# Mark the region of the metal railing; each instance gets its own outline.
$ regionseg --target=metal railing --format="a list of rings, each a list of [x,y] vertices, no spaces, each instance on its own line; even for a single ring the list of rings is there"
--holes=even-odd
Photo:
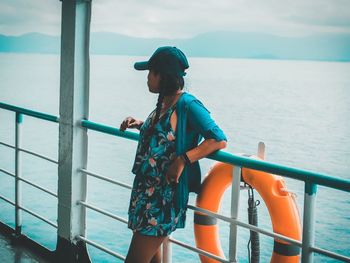
[[[22,177],[22,152],[35,156],[42,159],[53,163],[58,164],[58,161],[57,161],[38,153],[21,148],[22,140],[22,131],[21,126],[23,122],[23,115],[25,115],[45,120],[52,122],[58,123],[59,121],[58,117],[51,115],[18,107],[3,103],[0,102],[0,108],[14,112],[15,112],[15,146],[11,145],[4,142],[0,142],[0,145],[10,148],[15,150],[15,172],[14,174],[10,172],[3,169],[0,169],[1,172],[5,174],[10,176],[15,179],[15,200],[14,202],[5,197],[0,194],[0,199],[1,199],[10,204],[15,206],[15,229],[16,235],[20,235],[22,226],[22,215],[21,211],[24,211],[33,216],[45,222],[55,228],[58,228],[57,223],[53,222],[41,215],[27,208],[22,205],[22,191],[21,182],[25,183],[48,194],[57,198],[57,194],[41,186]]]
[[[203,213],[230,223],[230,244],[229,259],[224,259],[210,253],[184,243],[170,237],[168,241],[195,252],[217,260],[221,262],[236,262],[236,227],[239,226],[275,238],[288,242],[302,248],[302,262],[312,262],[314,252],[331,258],[350,262],[350,258],[318,247],[314,246],[314,216],[315,198],[317,191],[317,185],[320,185],[343,191],[350,192],[350,180],[333,177],[329,175],[285,166],[259,160],[231,154],[223,151],[218,151],[207,158],[235,165],[235,175],[243,167],[249,168],[283,176],[305,182],[305,188],[302,242],[287,237],[237,220],[237,207],[239,199],[239,184],[233,182],[232,187],[237,187],[232,189],[231,217],[227,217],[189,204],[187,208]],[[26,115],[50,121],[57,122],[59,121],[58,117],[13,106],[8,104],[0,103],[0,108],[16,112],[16,142],[15,146],[0,142],[1,145],[15,149],[16,153],[15,175],[1,168],[0,171],[15,178],[16,181],[15,188],[16,197],[14,202],[2,196],[0,198],[16,207],[16,229],[20,234],[21,220],[20,210],[25,211],[53,226],[57,228],[57,225],[45,218],[21,206],[21,194],[20,181],[27,183],[53,196],[57,197],[57,195],[48,190],[21,177],[21,157],[20,152],[25,152],[46,160],[57,164],[57,161],[36,153],[21,148],[21,138],[20,125],[22,121],[22,115]],[[121,132],[119,129],[86,120],[81,120],[81,126],[88,129],[132,140],[138,140],[138,134],[129,131]],[[82,200],[77,203],[86,209],[90,209],[126,224],[127,220],[86,202],[86,200]],[[75,238],[80,240],[105,252],[124,261],[124,256],[80,235]],[[80,169],[80,173],[90,176],[115,184],[124,188],[131,189],[130,185],[117,181],[107,177],[85,169]],[[168,256],[165,261],[171,262],[170,253],[168,251]],[[239,180],[237,176],[232,180]]]
[[[305,182],[304,210],[303,219],[303,233],[302,238],[303,242],[298,241],[276,233],[268,231],[246,223],[237,220],[237,212],[238,196],[232,196],[231,211],[231,217],[227,217],[192,205],[188,205],[189,209],[195,210],[230,223],[230,232],[236,234],[235,227],[240,226],[265,235],[283,240],[302,248],[302,262],[313,262],[313,253],[317,253],[331,258],[350,262],[350,258],[318,247],[314,247],[314,208],[317,185],[320,185],[343,191],[350,192],[350,180],[343,179],[324,174],[306,170],[294,168],[264,161],[231,154],[222,150],[208,156],[207,158],[218,161],[234,165],[236,170],[234,174],[240,175],[240,169],[244,167],[279,175]],[[138,134],[129,131],[121,132],[119,129],[86,120],[82,120],[81,125],[86,128],[112,135],[134,140],[138,140]],[[221,262],[236,262],[236,244],[235,240],[236,236],[230,233],[230,242],[229,261],[198,249],[181,243],[171,239],[172,242],[201,254],[217,260]],[[233,181],[232,188],[232,195],[239,193],[239,183]],[[101,179],[106,177],[84,170],[81,171],[85,173],[97,177]],[[239,176],[234,176],[232,180],[240,180]],[[109,183],[114,180],[108,179]],[[114,181],[115,185],[120,182]]]

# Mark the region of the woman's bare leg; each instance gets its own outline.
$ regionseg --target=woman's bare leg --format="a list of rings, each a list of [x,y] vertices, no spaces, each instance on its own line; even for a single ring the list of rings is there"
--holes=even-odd
[[[162,258],[162,254],[161,251],[162,247],[160,246],[152,258],[150,262],[151,263],[161,263]]]
[[[156,260],[160,260],[160,246],[166,237],[147,236],[135,232],[133,235],[127,256],[125,262],[128,263],[150,263],[152,259]],[[152,261],[153,262],[157,263],[161,261]]]

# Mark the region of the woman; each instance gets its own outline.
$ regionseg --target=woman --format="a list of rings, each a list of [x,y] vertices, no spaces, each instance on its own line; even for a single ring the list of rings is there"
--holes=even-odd
[[[198,160],[220,149],[225,148],[227,139],[222,131],[211,118],[209,112],[197,98],[187,92],[183,92],[185,71],[189,67],[186,57],[182,51],[174,47],[159,47],[148,61],[135,63],[134,67],[138,70],[149,70],[147,85],[150,92],[159,94],[156,108],[144,122],[128,116],[120,125],[120,130],[124,131],[128,128],[136,128],[140,130],[140,135],[135,160],[132,171],[135,175],[130,201],[128,227],[133,230],[133,236],[125,262],[139,263],[144,262],[161,262],[161,255],[160,246],[170,233],[176,229],[185,227],[186,209],[189,192],[199,193],[201,180],[200,171]],[[199,144],[202,137],[205,139]]]

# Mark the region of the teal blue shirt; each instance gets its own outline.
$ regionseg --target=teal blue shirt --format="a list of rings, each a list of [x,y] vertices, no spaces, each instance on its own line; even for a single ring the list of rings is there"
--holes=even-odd
[[[209,112],[202,103],[194,96],[186,92],[184,92],[178,100],[176,104],[177,121],[176,136],[176,154],[180,155],[198,146],[202,138],[207,139],[214,139],[217,141],[227,141],[226,136],[211,117]],[[182,173],[178,183],[174,199],[175,205],[178,208],[185,208],[188,202],[189,192],[199,193],[201,184],[201,173],[198,160],[190,165],[186,165]]]

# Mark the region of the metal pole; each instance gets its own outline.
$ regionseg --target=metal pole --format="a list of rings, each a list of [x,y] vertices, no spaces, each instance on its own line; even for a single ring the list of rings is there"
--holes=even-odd
[[[303,222],[303,226],[302,249],[302,263],[313,263],[313,253],[311,248],[314,244],[314,231],[315,223],[314,225],[315,220],[314,218],[315,206],[317,187],[317,185],[310,182],[305,182],[304,208]]]
[[[76,237],[81,236],[85,237],[86,227],[86,214],[85,207],[79,204],[79,201],[85,201],[87,184],[86,174],[80,172],[81,169],[86,169],[87,165],[87,148],[88,142],[87,129],[80,127],[81,119],[88,119],[89,107],[89,40],[90,34],[91,0],[62,0],[61,37],[60,93],[59,146],[58,183],[58,239],[56,252],[59,262],[90,262],[84,241],[79,240],[77,243]]]
[[[21,170],[22,163],[21,160],[21,153],[19,149],[20,149],[21,145],[21,124],[23,120],[23,115],[17,112],[16,111],[16,116],[15,137],[15,232],[18,237],[21,233],[22,219],[21,208],[20,210],[22,196],[21,189],[21,183],[19,178],[20,178],[22,173]]]
[[[241,166],[235,166],[233,170],[232,181],[232,185],[231,190],[232,188],[231,199],[231,218],[236,219],[238,218],[239,201],[240,191],[241,170]],[[232,262],[237,262],[237,225],[231,222],[230,227],[229,249],[229,261]]]
[[[265,160],[265,146],[264,142],[259,142],[258,145],[258,149],[257,156],[263,160]]]
[[[173,236],[172,235],[168,235],[170,236],[163,241],[162,250],[162,262],[165,263],[172,263],[172,244],[169,239]]]

